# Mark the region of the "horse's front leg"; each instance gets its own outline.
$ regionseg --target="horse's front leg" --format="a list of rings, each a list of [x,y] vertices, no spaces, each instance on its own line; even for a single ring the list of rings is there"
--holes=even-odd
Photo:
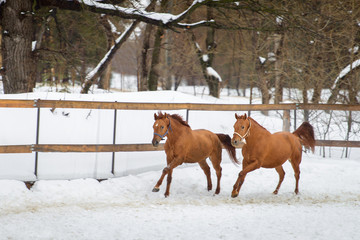
[[[248,164],[244,164],[243,166],[243,170],[239,173],[237,180],[234,185],[233,188],[233,190],[231,196],[234,198],[238,196],[240,189],[244,181],[247,174],[248,173],[257,169],[261,167],[261,165],[260,161],[256,160]]]
[[[167,168],[171,165],[170,164],[174,159],[172,155],[172,152],[167,152],[167,156],[166,159],[167,163],[167,167],[164,168],[162,172],[162,174],[152,191],[154,192],[158,192],[160,189],[160,187],[162,183],[164,178],[168,172]]]
[[[164,197],[168,197],[170,193],[170,187],[172,179],[172,175],[173,169],[169,169],[167,177],[167,183],[166,190],[164,195],[166,196]]]
[[[169,171],[165,170],[167,168],[164,168],[162,172],[162,174],[158,181],[154,187],[152,191],[153,192],[158,192],[160,189],[160,187],[162,183],[165,176],[168,172]]]
[[[182,162],[174,161],[172,162],[171,162],[169,166],[164,169],[165,170],[166,170],[168,174],[167,179],[167,183],[166,190],[164,194],[165,197],[168,197],[170,194],[170,188],[172,179],[172,175],[173,169],[180,165],[181,163]]]
[[[179,165],[180,165],[178,162],[174,161],[172,161],[168,166],[164,168],[161,176],[157,183],[153,189],[153,192],[158,192],[159,190],[160,185],[161,185],[163,180],[166,175],[168,175],[167,180],[167,184],[165,193],[165,197],[168,197],[170,193],[170,187],[172,179],[172,173],[173,169]]]

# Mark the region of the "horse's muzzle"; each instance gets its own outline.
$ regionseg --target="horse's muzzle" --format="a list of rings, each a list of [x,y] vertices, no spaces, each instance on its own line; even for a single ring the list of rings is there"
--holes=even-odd
[[[239,145],[239,141],[238,140],[235,140],[231,141],[232,146],[234,147],[238,147]]]
[[[160,142],[155,139],[152,140],[152,144],[154,147],[158,147],[159,143]]]
[[[243,145],[244,144],[246,144],[246,140],[244,139],[238,139],[240,140],[234,139],[236,140],[232,140],[231,143],[233,147],[239,147]]]

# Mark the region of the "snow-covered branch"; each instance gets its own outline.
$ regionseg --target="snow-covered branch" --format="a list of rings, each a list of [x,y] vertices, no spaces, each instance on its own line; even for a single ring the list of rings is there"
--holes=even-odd
[[[336,78],[334,83],[331,89],[335,89],[339,80],[343,78],[354,69],[360,66],[360,59],[357,60],[353,62],[353,63],[346,66],[339,74],[337,78]]]
[[[207,67],[206,70],[207,75],[210,77],[211,77],[215,78],[218,82],[222,82],[222,78],[221,77],[215,69],[211,67]]]
[[[175,24],[179,22],[185,18],[188,14],[197,8],[202,5],[203,2],[210,1],[208,0],[194,0],[192,4],[183,12],[177,15],[166,13],[148,12],[144,10],[132,8],[128,8],[122,7],[116,5],[103,3],[93,0],[75,0],[80,4],[90,9],[91,11],[104,13],[119,16],[126,19],[133,19],[138,20],[156,25],[170,25]]]
[[[50,6],[59,7],[62,9],[66,9],[80,11],[85,9],[92,12],[105,14],[113,16],[118,16],[124,19],[136,20],[154,25],[172,29],[177,28],[188,29],[200,27],[210,27],[220,29],[226,28],[227,29],[244,29],[244,27],[238,26],[225,26],[213,20],[205,21],[201,21],[193,23],[184,23],[182,21],[199,7],[202,6],[209,6],[213,7],[220,6],[235,6],[236,0],[193,0],[190,6],[182,12],[178,14],[162,13],[147,11],[141,7],[137,8],[133,8],[123,7],[113,4],[106,3],[106,1],[92,0],[39,0],[42,6]]]
[[[87,93],[87,92],[91,86],[102,73],[103,71],[112,59],[115,54],[115,53],[131,34],[139,22],[135,20],[115,41],[115,43],[108,51],[103,58],[93,70],[89,72],[85,78],[85,83],[82,90],[82,93]]]

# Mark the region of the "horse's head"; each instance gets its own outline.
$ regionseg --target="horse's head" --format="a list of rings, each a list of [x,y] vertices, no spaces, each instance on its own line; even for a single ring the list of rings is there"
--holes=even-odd
[[[157,147],[159,143],[168,133],[169,129],[171,130],[171,125],[170,120],[167,113],[164,114],[160,112],[157,115],[155,112],[154,117],[155,121],[153,127],[154,131],[154,135],[152,141],[153,146],[156,147]]]
[[[233,137],[231,142],[234,147],[238,147],[240,144],[242,142],[246,144],[246,140],[245,140],[250,134],[251,122],[249,118],[248,118],[246,114],[242,115],[237,115],[235,112],[236,123],[235,121],[234,128],[234,132]]]

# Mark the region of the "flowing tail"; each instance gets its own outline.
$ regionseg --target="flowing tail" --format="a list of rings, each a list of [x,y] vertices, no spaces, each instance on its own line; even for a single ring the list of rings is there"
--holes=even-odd
[[[311,124],[307,122],[303,122],[293,133],[295,135],[298,137],[299,137],[301,144],[306,147],[304,148],[311,149],[313,153],[314,151],[315,143],[314,132],[313,128]]]
[[[236,151],[235,147],[232,146],[231,141],[231,137],[229,135],[223,134],[216,134],[223,145],[227,151],[230,157],[231,161],[235,164],[240,164],[237,159],[236,156]]]

